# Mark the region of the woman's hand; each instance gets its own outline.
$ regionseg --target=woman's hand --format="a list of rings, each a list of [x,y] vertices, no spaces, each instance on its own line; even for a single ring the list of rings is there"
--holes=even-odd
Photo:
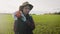
[[[21,16],[22,11],[21,13],[21,11],[17,11],[15,15],[16,17],[20,18]]]

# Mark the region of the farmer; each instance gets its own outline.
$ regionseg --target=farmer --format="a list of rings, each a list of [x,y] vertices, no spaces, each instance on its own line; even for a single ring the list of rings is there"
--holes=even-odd
[[[19,11],[16,11],[14,15],[15,20],[14,23],[14,33],[17,34],[33,34],[33,30],[35,29],[35,25],[33,19],[31,18],[33,17],[29,15],[30,9],[31,11],[33,7],[34,6],[28,3],[30,2],[25,2],[19,7]]]

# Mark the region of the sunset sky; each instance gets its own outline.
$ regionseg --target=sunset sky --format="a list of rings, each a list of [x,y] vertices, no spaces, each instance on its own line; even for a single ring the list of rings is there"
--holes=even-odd
[[[41,14],[51,12],[52,13],[58,11],[56,12],[60,11],[60,0],[0,0],[0,13],[13,13],[18,10],[19,7],[22,3],[27,1],[35,7],[31,10],[30,14],[31,13]]]

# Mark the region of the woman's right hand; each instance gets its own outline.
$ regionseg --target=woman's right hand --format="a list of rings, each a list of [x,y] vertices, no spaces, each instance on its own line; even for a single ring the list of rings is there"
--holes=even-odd
[[[21,11],[17,11],[15,15],[16,17],[20,18],[21,16],[22,11],[21,13]]]

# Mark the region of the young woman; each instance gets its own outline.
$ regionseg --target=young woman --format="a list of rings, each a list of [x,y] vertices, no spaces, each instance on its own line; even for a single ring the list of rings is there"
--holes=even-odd
[[[14,26],[14,30],[15,34],[33,34],[33,30],[35,29],[35,25],[33,19],[31,18],[33,17],[29,15],[30,10],[33,8],[33,5],[29,4],[28,2],[24,2],[19,8],[19,12],[18,10],[14,15],[15,19]]]

